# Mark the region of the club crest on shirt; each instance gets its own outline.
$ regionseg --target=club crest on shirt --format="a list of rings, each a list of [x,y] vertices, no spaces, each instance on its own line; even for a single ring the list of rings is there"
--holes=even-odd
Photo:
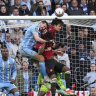
[[[51,72],[54,70],[50,69],[50,73]]]

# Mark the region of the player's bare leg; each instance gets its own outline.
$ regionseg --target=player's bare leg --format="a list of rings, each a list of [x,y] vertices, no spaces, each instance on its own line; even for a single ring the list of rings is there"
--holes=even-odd
[[[45,81],[51,82],[50,81],[47,75],[45,65],[44,58],[41,54],[40,56],[38,53],[34,56],[33,55],[33,59],[37,60],[38,62],[39,60],[39,69],[41,74]]]
[[[12,88],[14,89],[10,90],[10,94],[11,93],[15,96],[19,96],[19,92],[17,88]]]

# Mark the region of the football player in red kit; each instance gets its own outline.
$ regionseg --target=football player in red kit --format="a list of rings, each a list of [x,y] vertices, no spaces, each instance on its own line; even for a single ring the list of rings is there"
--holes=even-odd
[[[61,29],[63,24],[62,20],[61,20],[57,18],[53,19],[51,24],[49,26],[49,30],[48,30],[54,38],[55,35],[55,31],[60,32]]]
[[[48,32],[42,35],[44,36],[42,38],[47,40],[48,41],[50,42],[43,44],[37,43],[35,47],[37,50],[38,48],[38,53],[43,55],[45,59],[46,68],[48,75],[51,80],[51,88],[52,96],[55,96],[56,87],[57,85],[57,81],[56,83],[57,79],[56,77],[57,73],[59,73],[69,71],[69,68],[68,68],[63,64],[57,61],[54,55],[52,48],[56,46],[55,45],[54,41],[52,41],[52,35]]]

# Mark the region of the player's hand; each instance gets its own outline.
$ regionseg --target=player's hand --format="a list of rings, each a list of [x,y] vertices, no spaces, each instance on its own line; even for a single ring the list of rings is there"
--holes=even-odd
[[[15,80],[11,79],[10,83],[13,84],[15,83]]]

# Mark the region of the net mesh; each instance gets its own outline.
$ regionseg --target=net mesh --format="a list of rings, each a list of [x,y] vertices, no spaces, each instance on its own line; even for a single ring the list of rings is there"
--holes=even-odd
[[[70,83],[70,87],[74,89],[75,90],[88,90],[85,88],[81,88],[79,87],[86,83],[83,80],[87,73],[90,72],[90,64],[93,63],[95,64],[96,62],[96,51],[95,53],[96,46],[95,48],[96,42],[96,33],[95,26],[96,20],[64,20],[64,24],[60,32],[55,32],[55,42],[60,44],[63,45],[63,52],[67,54],[68,55],[67,59],[68,59],[70,64],[71,76],[70,81],[67,81],[65,77],[66,83],[65,85],[67,85],[67,83]],[[30,85],[31,89],[31,90],[29,91],[36,90],[35,88],[37,87],[36,84],[38,74],[38,70],[35,65],[33,67],[32,62],[29,61],[29,69],[32,71],[33,77],[31,77]],[[9,25],[5,20],[5,25],[0,24],[0,29],[5,29],[9,30],[11,28],[23,27],[23,29],[27,26],[38,24],[41,21],[33,21],[30,23],[22,23]],[[20,93],[21,92],[25,91],[23,90],[24,84],[22,84],[22,79],[20,82],[16,80],[17,85],[18,85]],[[91,50],[95,50],[94,51],[92,54],[94,55],[94,59],[90,57],[92,56],[89,54]],[[49,24],[51,21],[48,20]],[[65,60],[64,59],[66,65],[66,58]],[[19,75],[23,73],[21,71],[21,73]],[[64,82],[63,78],[62,79]]]

